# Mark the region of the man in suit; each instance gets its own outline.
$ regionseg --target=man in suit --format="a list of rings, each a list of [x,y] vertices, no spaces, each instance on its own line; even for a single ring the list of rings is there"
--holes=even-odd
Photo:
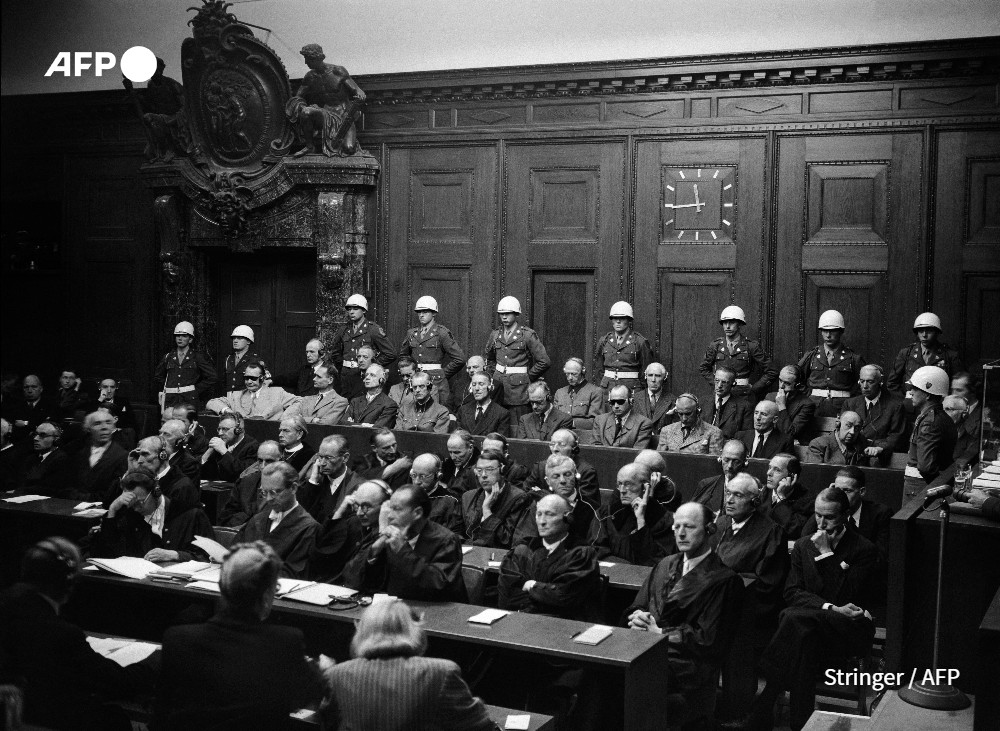
[[[705,505],[711,509],[715,515],[719,515],[723,508],[725,497],[725,491],[732,480],[747,467],[746,448],[740,440],[731,439],[726,442],[718,459],[722,469],[722,474],[700,480],[692,498],[692,502],[697,502]]]
[[[749,405],[745,398],[738,398],[733,395],[733,390],[737,376],[735,371],[726,366],[721,366],[716,369],[714,376],[714,401],[708,405],[704,418],[707,422],[719,428],[726,439],[733,439],[737,432],[746,430],[750,427],[751,419]]]
[[[5,492],[15,490],[21,461],[26,457],[20,445],[16,446],[11,442],[12,426],[5,418],[0,418],[0,488]]]
[[[381,428],[374,431],[370,440],[372,451],[356,460],[352,467],[361,479],[383,479],[393,490],[407,482],[409,470],[412,465],[412,457],[399,451],[395,434],[389,428]]]
[[[510,431],[510,414],[508,410],[496,404],[491,398],[490,389],[491,382],[489,377],[484,373],[472,375],[470,386],[473,398],[472,402],[462,405],[458,411],[458,424],[460,428],[465,430],[476,436],[484,436],[491,432],[498,432],[507,435]]]
[[[113,378],[104,378],[99,383],[99,393],[95,408],[106,408],[117,420],[116,424],[118,429],[130,429],[135,430],[136,426],[135,415],[131,404],[128,398],[119,394],[118,382]]]
[[[801,463],[794,454],[780,453],[771,458],[767,470],[766,489],[758,509],[775,523],[781,527],[786,541],[795,541],[801,534],[802,528],[813,513],[813,500],[806,487],[799,482],[801,471]]]
[[[771,459],[776,453],[793,451],[794,445],[791,437],[775,428],[778,414],[778,407],[774,402],[765,400],[758,403],[754,410],[753,417],[753,429],[738,432],[736,438],[743,442],[750,458]]]
[[[676,420],[674,409],[676,396],[664,389],[665,380],[668,374],[666,369],[661,363],[655,362],[647,366],[644,373],[646,384],[646,388],[636,391],[633,395],[633,408],[636,414],[643,416],[653,422],[652,433],[657,436],[664,426]]]
[[[441,434],[447,433],[451,422],[451,415],[447,408],[435,401],[432,391],[432,378],[426,373],[421,371],[414,374],[410,380],[413,398],[404,402],[399,409],[395,425],[395,430],[431,432]],[[447,394],[445,386],[439,388]]]
[[[204,428],[198,423],[198,410],[194,405],[188,402],[180,402],[171,407],[164,407],[163,412],[163,418],[161,423],[171,419],[181,420],[185,427],[185,448],[191,455],[200,460],[209,448],[209,439]],[[121,428],[120,420],[117,427]]]
[[[570,534],[572,509],[568,501],[560,495],[550,493],[536,503],[534,513],[537,536],[526,538],[506,554],[501,565],[498,589],[498,608],[572,619],[587,619],[600,612],[599,601],[600,579],[596,549]]]
[[[597,416],[592,431],[594,444],[598,445],[642,449],[648,446],[652,432],[652,422],[643,416],[633,413],[631,391],[627,386],[620,385],[610,388],[608,402],[612,412]]]
[[[474,471],[480,452],[472,436],[468,431],[460,429],[449,436],[446,445],[449,456],[443,461],[441,479],[446,484],[448,491],[458,499],[466,492],[476,488],[477,480]]]
[[[967,372],[961,372],[953,375],[950,386],[950,394],[964,399],[967,405],[964,415],[957,425],[957,437],[956,450],[954,454],[955,461],[961,466],[974,465],[979,461],[980,453],[980,440],[982,424],[982,405],[980,401],[980,385],[975,377]]]
[[[284,577],[299,578],[305,574],[309,550],[315,539],[319,526],[315,519],[296,500],[298,473],[283,461],[263,467],[260,492],[263,503],[260,511],[239,530],[235,538],[235,542],[262,540],[272,547],[283,562],[281,573]]]
[[[282,562],[274,549],[259,541],[234,546],[223,562],[220,580],[220,606],[217,614],[204,624],[184,624],[169,628],[163,638],[161,680],[155,706],[156,727],[165,730],[204,728],[283,728],[290,712],[318,699],[323,691],[319,669],[306,659],[304,637],[301,630],[266,622],[271,610]],[[320,664],[331,665],[331,661],[321,656]]]
[[[304,397],[298,405],[297,412],[307,424],[337,425],[341,423],[348,409],[348,401],[334,390],[335,373],[334,369],[325,363],[316,367],[313,379],[314,393]]]
[[[552,434],[549,444],[550,453],[566,456],[574,460],[577,468],[576,483],[582,499],[592,505],[596,511],[601,507],[600,487],[596,470],[591,464],[580,458],[579,453],[579,443],[575,432],[567,428],[558,430]],[[524,482],[525,491],[543,490],[547,488],[546,474],[546,461],[544,458],[534,465]]]
[[[878,459],[880,465],[888,465],[892,453],[902,450],[906,428],[906,416],[903,400],[883,386],[883,373],[881,367],[875,364],[868,364],[861,368],[858,382],[861,389],[861,395],[847,399],[844,403],[842,412],[853,411],[862,417],[862,434],[870,442],[865,448],[866,455]]]
[[[112,439],[115,429],[115,417],[107,410],[101,409],[87,415],[84,420],[83,427],[88,436],[87,446],[75,455],[70,478],[75,492],[75,498],[89,501],[102,500],[114,483],[127,469],[127,451]]]
[[[71,473],[70,457],[59,445],[62,438],[62,431],[55,423],[46,421],[39,424],[35,429],[32,441],[33,452],[22,462],[17,482],[19,489],[29,493],[40,494],[55,497],[71,497],[73,488],[68,479]]]
[[[60,386],[55,396],[58,414],[61,419],[75,419],[84,414],[89,408],[91,397],[85,390],[81,390],[82,380],[78,377],[77,372],[74,368],[62,370],[59,379]]]
[[[528,396],[532,411],[520,417],[516,436],[525,439],[544,441],[548,440],[554,432],[560,429],[573,429],[573,418],[553,406],[551,393],[547,384],[543,381],[537,381],[528,386]]]
[[[175,510],[181,511],[201,506],[201,488],[169,462],[169,456],[163,439],[157,435],[139,441],[137,447],[128,454],[128,471],[133,471],[138,468],[143,468],[155,476],[158,485],[165,497],[169,498]],[[119,481],[113,484],[108,493],[104,496],[103,507],[108,509],[112,501],[118,497],[122,489]]]
[[[525,511],[533,503],[523,491],[502,480],[501,473],[505,459],[502,453],[494,451],[482,451],[476,464],[475,473],[479,486],[475,489],[464,493],[461,497],[466,536],[472,544],[498,548],[510,548],[517,528]]]
[[[780,614],[778,629],[760,660],[767,684],[754,701],[744,727],[758,729],[772,729],[774,701],[783,690],[790,690],[789,725],[795,731],[803,727],[814,710],[816,682],[825,667],[837,667],[847,657],[868,654],[876,627],[866,608],[871,600],[874,573],[878,564],[878,550],[859,533],[848,529],[849,499],[836,487],[825,489],[816,497],[814,510],[818,531],[796,541],[791,557],[791,569],[785,586],[784,597],[789,606]]]
[[[350,457],[347,439],[340,435],[333,434],[325,437],[320,444],[319,453],[298,473],[308,475],[300,489],[300,503],[313,518],[320,524],[337,510],[347,496],[361,483],[362,479],[347,467]]]
[[[509,455],[508,436],[495,432],[491,432],[485,436],[481,444],[481,450],[491,449],[500,452],[504,457],[506,461],[501,474],[502,478],[506,481],[521,489],[526,489],[524,485],[531,472],[529,468],[519,463]]]
[[[430,520],[431,500],[421,487],[406,485],[394,491],[388,502],[388,509],[380,515],[378,537],[368,546],[363,545],[345,567],[343,575],[346,585],[367,592],[385,592],[402,599],[426,601],[468,601],[461,570],[462,562],[461,540],[452,531]]]
[[[468,358],[465,365],[465,373],[468,380],[463,389],[453,395],[452,411],[458,413],[462,407],[475,401],[471,386],[471,379],[478,374],[485,374],[489,380],[488,393],[491,400],[499,406],[503,406],[503,389],[500,384],[489,375],[486,370],[486,361],[483,356],[473,355]]]
[[[322,342],[316,338],[308,341],[305,347],[305,356],[306,362],[294,371],[290,373],[275,376],[271,381],[272,385],[281,387],[297,396],[304,397],[316,394],[317,390],[314,381],[314,377],[319,367],[324,366],[329,368],[336,384],[339,375],[336,367],[329,363],[324,363],[325,348]]]
[[[371,427],[392,427],[395,423],[398,410],[398,406],[395,401],[386,394],[383,389],[387,379],[386,369],[376,363],[369,366],[365,371],[363,379],[364,393],[351,400],[348,412],[347,423]]]
[[[258,512],[260,505],[259,495],[261,472],[264,466],[281,461],[281,448],[275,440],[266,440],[258,445],[255,463],[243,471],[235,482],[228,498],[219,515],[219,526],[239,528]]]
[[[280,387],[264,386],[266,374],[263,366],[257,363],[252,363],[246,366],[244,377],[245,388],[241,390],[230,390],[225,397],[211,399],[206,406],[207,410],[217,414],[231,412],[238,413],[248,419],[278,421],[287,413],[297,413],[302,399]]]
[[[411,377],[416,373],[416,364],[412,358],[401,356],[397,362],[397,369],[402,382],[393,385],[389,390],[389,396],[396,402],[397,406],[401,406],[404,400],[412,399],[412,390],[410,384]]]
[[[554,405],[556,409],[568,414],[573,418],[573,429],[588,430],[592,428],[594,418],[605,411],[604,401],[605,393],[602,389],[586,380],[586,371],[582,358],[572,357],[564,365],[563,372],[568,385],[557,390],[554,397]]]
[[[877,548],[883,563],[887,560],[888,554],[890,523],[893,511],[887,506],[866,498],[866,479],[864,471],[855,466],[845,466],[838,471],[834,481],[830,486],[840,489],[848,498],[850,511],[847,522],[849,528],[856,530]],[[816,519],[814,514],[806,523],[802,531],[802,536],[812,535],[817,529]]]
[[[644,465],[632,463],[621,467],[617,475],[617,486],[620,497],[619,503],[601,507],[595,529],[595,542],[599,557],[632,564],[654,566],[660,559],[676,551],[672,531],[674,516],[654,498],[649,471]]]
[[[187,437],[187,429],[182,421],[174,419],[168,419],[162,423],[158,434],[168,455],[168,461],[172,467],[189,478],[196,486],[200,481],[201,462],[185,449]]]
[[[460,537],[464,536],[464,521],[460,499],[448,489],[448,485],[443,480],[443,463],[438,455],[431,453],[423,453],[414,458],[409,474],[410,482],[426,492],[431,502],[429,519],[447,528]]]
[[[827,464],[842,464],[872,466],[873,459],[866,454],[869,444],[862,432],[862,419],[856,412],[846,411],[841,413],[835,423],[835,431],[812,440],[809,444],[807,462]]]
[[[724,441],[722,433],[718,428],[704,421],[701,417],[701,410],[698,399],[694,394],[686,393],[680,395],[677,399],[674,411],[679,421],[667,425],[661,430],[657,444],[657,451],[666,452],[670,451],[697,454],[721,454]]]
[[[109,701],[126,699],[138,691],[153,689],[153,661],[148,660],[125,667],[102,656],[89,645],[82,629],[63,618],[61,611],[69,599],[78,577],[82,562],[79,550],[71,541],[61,537],[52,537],[38,542],[26,551],[21,563],[21,581],[0,592],[0,646],[4,675],[20,677],[24,694],[23,721],[40,727],[81,731],[129,731],[132,727],[127,715]]]
[[[547,495],[554,494],[563,497],[570,507],[569,534],[584,544],[593,545],[601,535],[598,525],[598,509],[582,498],[577,485],[577,466],[570,457],[559,454],[552,454],[545,460],[545,476],[546,484],[543,489],[533,490],[528,494],[536,504]],[[516,534],[520,539],[539,535],[535,519],[535,512],[529,509],[524,514]]]
[[[217,435],[209,440],[207,449],[201,458],[201,479],[233,482],[254,462],[258,444],[257,440],[245,434],[243,419],[237,414],[226,414],[218,422]]]
[[[303,419],[299,415],[283,418],[279,424],[278,435],[278,442],[282,449],[282,459],[293,467],[296,471],[301,472],[315,454],[312,448],[302,441],[308,431]]]
[[[48,397],[43,395],[44,391],[41,380],[37,375],[30,374],[25,376],[22,382],[23,399],[16,400],[12,403],[4,403],[5,416],[12,425],[13,429],[12,441],[17,442],[32,435],[36,427],[41,423],[58,417],[57,405]]]
[[[797,365],[787,365],[780,370],[778,377],[778,391],[767,395],[767,400],[773,400],[778,406],[778,429],[786,434],[794,440],[798,440],[801,434],[807,433],[816,411],[816,404],[804,393],[804,381],[801,371]]]

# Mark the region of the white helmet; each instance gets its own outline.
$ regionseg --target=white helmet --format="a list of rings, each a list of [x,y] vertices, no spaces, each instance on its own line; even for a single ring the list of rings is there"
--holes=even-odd
[[[936,314],[929,312],[925,312],[917,316],[913,326],[913,330],[924,328],[934,328],[939,332],[943,332],[940,319]]]
[[[827,310],[820,315],[818,329],[825,330],[829,330],[838,329],[842,330],[846,329],[845,321],[843,315],[839,312],[835,310]]]
[[[188,321],[181,321],[175,326],[174,335],[187,335],[193,338],[195,335],[194,325]]]
[[[741,307],[732,305],[725,308],[720,315],[719,322],[723,322],[727,320],[735,320],[740,322],[745,325],[746,323],[745,314]]]
[[[422,296],[415,302],[414,311],[429,310],[436,313],[439,311],[437,302],[432,296]]]
[[[240,337],[248,339],[251,343],[255,341],[254,331],[249,326],[241,325],[234,328],[230,337]]]
[[[368,309],[368,303],[366,298],[360,294],[352,294],[346,301],[345,307],[358,307],[364,309],[367,313]]]
[[[500,301],[497,307],[497,312],[502,314],[505,313],[510,313],[521,314],[520,302],[514,296],[505,296]]]
[[[622,301],[618,301],[612,305],[609,315],[609,318],[622,317],[634,318],[632,306],[628,302]]]
[[[906,385],[923,391],[932,395],[944,397],[949,394],[950,380],[946,371],[938,366],[924,366],[917,369],[912,375]]]

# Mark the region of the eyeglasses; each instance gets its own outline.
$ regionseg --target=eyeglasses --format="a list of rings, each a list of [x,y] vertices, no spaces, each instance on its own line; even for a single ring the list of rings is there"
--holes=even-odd
[[[245,375],[244,378],[245,381],[261,381],[263,378],[263,376],[257,376]]]
[[[472,470],[476,475],[480,475],[495,474],[500,472],[500,468],[496,467],[482,468],[477,467]]]
[[[336,455],[326,455],[318,454],[316,458],[317,462],[328,462],[337,460],[342,458],[342,456],[338,454]]]
[[[259,495],[266,498],[269,497],[275,497],[283,492],[289,488],[283,487],[277,490],[264,490],[263,488],[259,488],[258,491]]]
[[[627,403],[627,399],[609,399],[609,404],[614,405],[623,405]]]
[[[354,506],[357,512],[370,512],[377,509],[380,509],[381,506],[368,503],[355,503]]]

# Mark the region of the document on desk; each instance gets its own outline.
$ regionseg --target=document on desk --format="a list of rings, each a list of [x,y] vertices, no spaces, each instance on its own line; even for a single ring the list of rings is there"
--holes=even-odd
[[[599,561],[599,566],[602,568],[608,568],[612,567],[616,565],[614,562],[603,561]]]
[[[87,636],[87,641],[96,652],[104,657],[112,660],[121,666],[125,667],[140,662],[150,656],[160,647],[156,644],[127,639],[111,638],[102,638]]]
[[[101,501],[95,501],[93,502],[82,502],[77,504],[73,509],[75,511],[81,511],[96,507],[99,508],[103,505]]]
[[[612,627],[608,626],[600,625],[595,624],[576,635],[572,638],[574,642],[589,645],[597,645],[612,634]]]
[[[468,553],[473,550],[474,546],[468,545],[463,545],[462,547],[462,551],[463,555]]]
[[[118,558],[92,558],[87,560],[93,565],[110,572],[133,579],[145,579],[151,572],[160,572],[161,566],[141,558],[133,557],[122,557]]]
[[[200,548],[206,552],[214,562],[221,563],[230,550],[210,538],[200,536],[196,536],[192,542],[192,544]]]
[[[498,621],[509,614],[509,612],[505,610],[495,609],[486,609],[481,612],[468,618],[468,621],[472,623],[491,625]]]
[[[305,585],[279,596],[283,599],[297,601],[319,606],[324,606],[330,603],[333,599],[349,598],[357,594],[356,590],[345,587],[330,584],[306,582],[301,582]],[[279,581],[288,581],[283,579]]]
[[[530,728],[530,714],[508,714],[504,726],[505,731],[525,731]]]
[[[49,496],[39,495],[23,495],[20,496],[2,499],[6,502],[18,504],[49,499]]]
[[[315,585],[318,582],[303,580],[284,578],[278,578],[278,589],[276,593],[276,597],[281,597],[286,594]]]
[[[161,575],[179,578],[194,578],[195,575],[205,570],[216,569],[210,562],[196,561],[192,560],[159,568],[156,573]],[[198,576],[199,579],[204,579],[204,576]]]
[[[187,584],[186,588],[201,590],[218,594],[220,591],[219,583],[216,581],[207,581],[199,580]]]
[[[102,508],[87,508],[89,509],[80,510],[73,513],[74,517],[95,518],[103,517],[108,511]]]

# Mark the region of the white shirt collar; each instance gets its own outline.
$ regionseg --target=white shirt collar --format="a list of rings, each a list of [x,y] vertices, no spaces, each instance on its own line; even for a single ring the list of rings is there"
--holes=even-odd
[[[860,516],[864,502],[860,502],[858,507],[856,511],[852,515],[855,522],[856,527],[860,527]]]
[[[710,550],[698,557],[690,560],[685,556],[683,563],[682,575],[686,574],[696,567],[706,558],[712,553],[711,548]]]
[[[731,523],[731,529],[734,535],[745,525],[752,515],[752,514],[746,518],[742,521],[738,523],[735,522]]]
[[[284,448],[283,452],[293,453],[297,452],[303,448],[303,443],[299,442],[295,447]]]
[[[561,543],[567,539],[568,534],[563,536],[560,540],[553,543],[550,543],[543,538],[542,541],[544,546],[547,550],[549,554],[556,550]]]
[[[347,473],[347,469],[344,470],[338,477],[330,479],[330,491],[331,495],[335,494],[338,489],[343,482],[345,478]]]
[[[164,467],[156,476],[157,480],[159,480],[163,478],[171,468],[171,466],[168,461]]]

